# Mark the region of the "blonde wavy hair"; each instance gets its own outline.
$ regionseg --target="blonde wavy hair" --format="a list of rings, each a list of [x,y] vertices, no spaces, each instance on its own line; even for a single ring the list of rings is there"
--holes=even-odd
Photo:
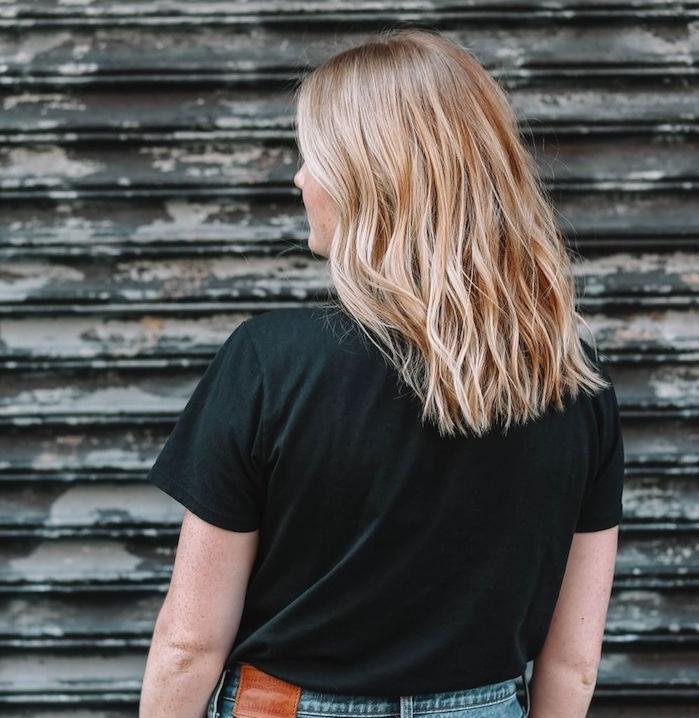
[[[297,145],[308,169],[336,204],[338,223],[328,254],[330,276],[341,309],[352,316],[424,405],[421,420],[434,422],[441,435],[486,433],[495,421],[524,422],[543,413],[551,402],[561,411],[566,390],[574,397],[581,388],[592,393],[609,386],[581,347],[576,320],[588,325],[576,310],[572,261],[535,166],[519,135],[516,117],[502,88],[469,51],[428,29],[392,29],[379,32],[366,42],[332,56],[307,74],[295,88]]]

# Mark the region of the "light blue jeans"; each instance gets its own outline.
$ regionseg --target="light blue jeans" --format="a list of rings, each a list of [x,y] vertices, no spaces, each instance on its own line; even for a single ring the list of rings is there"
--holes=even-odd
[[[527,707],[525,712],[517,696],[515,678],[504,681],[461,690],[390,697],[348,695],[315,691],[302,688],[296,718],[524,718],[529,715],[529,700],[528,687],[525,683]],[[208,707],[207,718],[231,718],[240,676],[240,662],[224,670],[211,696]]]

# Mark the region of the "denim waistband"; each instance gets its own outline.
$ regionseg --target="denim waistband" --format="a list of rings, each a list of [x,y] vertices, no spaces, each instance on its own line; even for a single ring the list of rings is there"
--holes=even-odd
[[[516,678],[471,688],[435,693],[415,694],[408,696],[384,697],[321,692],[302,687],[297,712],[304,715],[340,716],[355,715],[376,718],[380,716],[414,715],[458,708],[489,705],[510,700],[516,693]],[[232,702],[235,698],[240,676],[240,661],[228,668],[228,674],[221,688],[221,699]],[[405,702],[409,700],[411,704],[407,712]]]

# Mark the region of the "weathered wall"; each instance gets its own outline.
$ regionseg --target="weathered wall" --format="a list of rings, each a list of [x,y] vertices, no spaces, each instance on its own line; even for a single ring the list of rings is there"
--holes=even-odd
[[[580,305],[611,365],[622,409],[627,459],[626,512],[593,716],[690,716],[699,710],[699,633],[696,607],[699,572],[698,438],[699,268],[697,34],[697,4],[649,1],[524,3],[515,10],[498,1],[482,2],[117,2],[36,0],[0,4],[0,63],[2,82],[0,333],[3,370],[0,449],[0,557],[0,713],[13,716],[134,716],[153,619],[167,585],[182,509],[143,479],[211,355],[240,320],[258,309],[309,302],[326,295],[326,264],[307,253],[304,208],[292,183],[296,162],[290,99],[293,78],[331,53],[391,24],[427,24],[470,46],[508,90],[579,259]]]

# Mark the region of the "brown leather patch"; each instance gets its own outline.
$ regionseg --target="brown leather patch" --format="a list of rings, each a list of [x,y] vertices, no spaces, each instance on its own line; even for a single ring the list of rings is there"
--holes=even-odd
[[[239,683],[236,693],[232,714],[237,718],[295,718],[301,693],[301,687],[271,675],[250,664],[242,663]]]

